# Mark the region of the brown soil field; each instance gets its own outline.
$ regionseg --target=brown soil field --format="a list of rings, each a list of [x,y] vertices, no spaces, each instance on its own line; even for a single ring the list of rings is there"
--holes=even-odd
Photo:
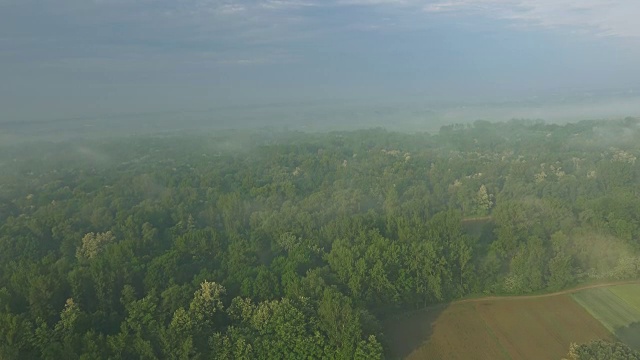
[[[612,335],[606,328],[568,295],[535,299],[526,299],[515,301],[506,300],[476,303],[477,310],[488,325],[495,333],[500,343],[507,351],[513,359],[559,359],[567,353],[571,342],[583,343],[595,339],[611,339]]]
[[[435,307],[390,321],[386,329],[391,342],[392,358],[427,359],[559,359],[567,354],[570,342],[587,342],[593,339],[612,339],[611,333],[568,295],[556,295],[556,296],[490,299],[454,303],[448,306]]]
[[[408,359],[451,359],[455,360],[478,359],[510,359],[496,338],[476,309],[476,304],[459,304],[447,307],[441,314],[429,314],[425,318],[425,314],[419,313],[405,320],[401,329],[394,330],[394,334],[406,334],[415,328],[416,324],[427,323],[433,332],[426,346],[422,346],[420,341],[412,341],[417,347],[398,349],[401,353],[395,352],[401,357],[407,356]],[[401,338],[400,341],[395,340],[394,343],[405,344]],[[420,333],[416,332],[414,336]],[[424,338],[418,339],[424,341]]]

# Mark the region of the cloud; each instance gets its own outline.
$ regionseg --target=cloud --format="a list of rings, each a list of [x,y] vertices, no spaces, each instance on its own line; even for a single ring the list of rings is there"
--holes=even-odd
[[[312,32],[306,20],[299,14],[303,8],[316,5],[309,2],[294,0],[227,1],[223,0],[0,0],[0,42],[3,46],[0,52],[0,63],[12,62],[39,63],[46,66],[65,67],[69,64],[83,64],[83,68],[107,69],[112,65],[137,64],[145,60],[157,63],[179,64],[196,61],[203,64],[244,65],[256,65],[295,62],[297,57],[284,50],[282,45],[303,38]]]
[[[291,9],[309,7],[316,7],[320,5],[313,1],[289,0],[267,0],[259,3],[260,6],[267,9],[273,9],[277,10],[284,9]]]
[[[248,65],[298,62],[302,58],[291,53],[291,45],[343,32],[372,32],[409,30],[429,24],[431,19],[456,17],[500,19],[520,28],[558,29],[567,32],[622,37],[640,37],[640,23],[635,18],[640,12],[640,2],[603,0],[311,0],[0,0],[0,63],[11,61],[53,62],[57,66],[73,62],[68,59],[119,58],[123,64],[129,59],[153,55],[155,61],[160,63],[163,55],[169,64],[199,58],[204,63]],[[103,49],[122,49],[122,55],[113,55]],[[88,61],[99,68],[103,63]]]
[[[588,33],[600,36],[640,37],[640,23],[636,20],[640,10],[640,2],[630,1],[596,0],[447,0],[443,1],[435,1],[422,6],[425,12],[434,14],[479,15],[491,18],[508,20],[516,26],[561,29],[573,32]]]
[[[361,13],[373,16],[384,16],[385,11],[397,14],[398,10],[406,16],[415,16],[415,10],[423,9],[423,16],[468,15],[509,20],[515,25],[567,29],[571,31],[588,31],[600,35],[640,37],[640,23],[636,19],[640,11],[640,2],[616,0],[54,0],[0,0],[0,10],[7,15],[21,15],[25,19],[37,17],[33,13],[45,16],[63,18],[71,24],[75,23],[87,26],[94,24],[136,24],[140,27],[186,27],[206,32],[209,37],[214,32],[227,31],[227,37],[244,31],[255,34],[254,28],[261,30],[279,28],[286,30],[277,35],[296,30],[301,31],[305,26],[318,23],[317,16],[327,16],[327,13],[317,13],[317,9],[332,9],[338,12],[344,7],[359,8]],[[377,12],[368,14],[366,8],[376,8]]]

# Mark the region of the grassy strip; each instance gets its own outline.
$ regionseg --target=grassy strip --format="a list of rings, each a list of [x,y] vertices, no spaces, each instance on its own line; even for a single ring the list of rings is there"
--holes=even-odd
[[[610,290],[615,294],[622,299],[632,307],[636,309],[640,313],[640,285],[631,284],[629,285],[623,285],[611,287]]]
[[[613,333],[620,328],[626,327],[635,322],[640,322],[640,311],[631,306],[625,301],[612,292],[609,288],[598,288],[596,289],[591,289],[579,292],[572,295],[573,299],[583,307],[593,316],[598,320],[608,329]]]

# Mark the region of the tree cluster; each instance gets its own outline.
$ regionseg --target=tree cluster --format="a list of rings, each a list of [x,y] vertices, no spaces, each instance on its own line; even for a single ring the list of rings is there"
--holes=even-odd
[[[640,175],[635,159],[640,153],[640,125],[636,119],[613,122],[583,122],[561,126],[528,121],[447,126],[436,135],[391,133],[380,129],[318,134],[291,132],[247,131],[205,135],[171,135],[3,146],[0,153],[0,358],[147,358],[300,358],[373,359],[383,357],[386,338],[379,322],[385,315],[477,294],[518,294],[563,288],[586,280],[636,278],[640,270],[640,195],[637,185]]]

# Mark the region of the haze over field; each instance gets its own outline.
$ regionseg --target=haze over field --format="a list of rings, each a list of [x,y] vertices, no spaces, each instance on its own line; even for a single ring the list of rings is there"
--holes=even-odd
[[[26,122],[75,119],[90,127],[104,120],[125,127],[142,120],[160,121],[153,129],[210,126],[283,126],[309,128],[378,126],[431,130],[449,122],[468,122],[478,119],[542,118],[553,122],[640,115],[638,93],[640,74],[636,69],[640,56],[640,24],[636,20],[640,4],[631,1],[507,0],[226,0],[147,1],[137,0],[56,1],[0,0],[0,123],[22,124]]]

